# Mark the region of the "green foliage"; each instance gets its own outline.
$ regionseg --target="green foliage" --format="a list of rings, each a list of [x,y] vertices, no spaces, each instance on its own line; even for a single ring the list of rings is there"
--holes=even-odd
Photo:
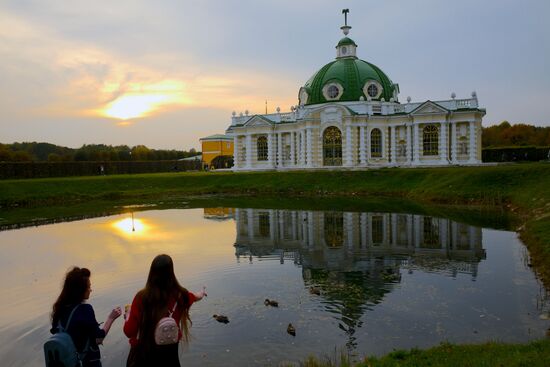
[[[546,147],[550,146],[550,127],[537,127],[532,125],[522,124],[511,125],[506,120],[499,125],[483,128],[482,133],[482,147],[488,147],[533,146]]]
[[[350,366],[361,367],[421,367],[425,366],[436,367],[517,367],[547,367],[550,360],[550,340],[542,340],[524,344],[508,344],[492,342],[475,345],[458,345],[447,343],[425,350],[420,350],[415,348],[408,350],[398,350],[381,357],[368,357],[359,362],[353,363],[345,352],[340,354],[340,358],[334,357],[327,357],[317,358],[311,356],[299,364],[300,367],[346,367]]]
[[[0,162],[43,161],[55,162],[66,161],[78,161],[82,162],[87,161],[120,161],[165,160],[174,160],[188,157],[196,155],[196,151],[192,149],[188,152],[184,151],[170,150],[160,150],[150,149],[143,145],[139,145],[131,148],[125,145],[114,146],[101,144],[94,144],[84,145],[78,149],[74,149],[47,143],[25,142],[24,143],[0,144]]]
[[[396,351],[380,358],[372,357],[367,358],[356,367],[413,367],[421,366],[444,367],[498,367],[502,366],[513,367],[518,366],[547,367],[550,360],[550,340],[541,340],[525,344],[508,344],[491,342],[477,345],[456,345],[444,342],[440,346],[425,350],[412,349],[408,351]],[[321,363],[316,366],[323,366]]]

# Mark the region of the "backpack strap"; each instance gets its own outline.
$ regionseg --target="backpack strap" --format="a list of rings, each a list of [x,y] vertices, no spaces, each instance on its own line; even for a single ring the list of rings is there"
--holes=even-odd
[[[71,321],[74,314],[76,310],[81,304],[77,304],[72,310],[67,321],[65,328],[64,329],[62,325],[60,320],[59,323],[59,331],[65,331],[67,332]],[[88,338],[82,351],[82,352],[78,353],[79,362],[80,361],[82,361],[87,353],[88,353],[90,346],[90,339]]]
[[[178,302],[176,301],[172,309],[169,313],[169,317],[172,317],[172,314],[175,312],[177,305]]]
[[[59,322],[59,327],[60,331],[64,331],[68,330],[70,323],[72,319],[73,315],[76,310],[80,305],[81,304],[77,304],[72,310],[66,323],[66,326],[64,327],[62,326],[61,321],[60,319]]]

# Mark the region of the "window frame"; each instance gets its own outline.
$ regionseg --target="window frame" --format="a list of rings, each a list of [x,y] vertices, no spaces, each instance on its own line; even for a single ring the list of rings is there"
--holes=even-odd
[[[266,135],[262,135],[257,138],[256,144],[257,146],[257,161],[268,161],[269,153],[269,149],[267,137]]]
[[[376,158],[381,158],[383,154],[383,150],[382,133],[381,129],[377,128],[373,128],[370,132],[370,153],[371,157]],[[373,136],[376,132],[377,136]]]

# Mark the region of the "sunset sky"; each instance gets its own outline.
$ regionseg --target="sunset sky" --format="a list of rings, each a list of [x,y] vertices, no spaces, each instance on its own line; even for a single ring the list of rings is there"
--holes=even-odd
[[[348,1],[320,0],[313,1],[155,0],[82,1],[78,0],[0,0],[0,142],[43,141],[71,147],[94,143],[135,145],[142,144],[152,148],[187,150],[200,148],[198,138],[224,132],[230,122],[231,112],[264,113],[267,98],[269,113],[279,105],[284,112],[297,103],[298,89],[321,67],[335,58],[335,46],[342,35],[339,28],[343,23],[342,8],[349,8],[350,37],[358,44],[358,57],[380,67],[400,88],[401,103],[409,96],[415,101],[448,99],[453,91],[460,98],[468,98],[475,89],[481,106],[486,108],[485,127],[506,120],[515,123],[523,122],[550,127],[550,21],[550,0],[483,0]]]

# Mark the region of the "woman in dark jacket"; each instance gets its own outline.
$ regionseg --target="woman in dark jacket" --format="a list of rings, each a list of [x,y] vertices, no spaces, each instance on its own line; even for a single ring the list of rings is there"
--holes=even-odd
[[[179,342],[188,342],[190,321],[189,314],[189,309],[194,302],[200,300],[206,295],[205,288],[200,292],[194,293],[189,291],[181,286],[175,276],[173,262],[169,255],[158,255],[152,262],[145,288],[139,291],[134,298],[130,309],[126,311],[125,316],[124,332],[129,339],[131,347],[127,362],[127,367],[180,367],[178,348]],[[157,323],[166,316],[172,317],[178,325],[178,343],[166,345],[157,345],[155,341],[155,331]]]
[[[57,333],[60,322],[72,338],[77,350],[82,356],[83,367],[101,367],[101,358],[98,344],[101,344],[103,340],[109,331],[112,324],[122,313],[120,307],[114,308],[107,318],[102,328],[100,328],[95,316],[92,306],[84,302],[89,298],[91,291],[90,274],[90,270],[83,268],[73,267],[66,275],[62,291],[54,305],[51,315],[52,325],[51,334]],[[74,308],[75,310],[67,329],[67,321]]]

